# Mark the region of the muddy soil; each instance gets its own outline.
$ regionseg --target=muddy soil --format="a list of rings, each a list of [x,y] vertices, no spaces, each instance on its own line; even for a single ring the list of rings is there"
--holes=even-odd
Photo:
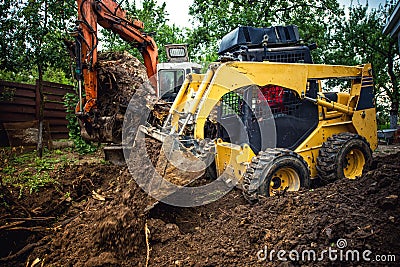
[[[355,181],[347,180],[338,181],[331,184],[308,191],[288,193],[283,196],[278,196],[262,199],[258,204],[251,206],[245,202],[238,191],[234,191],[217,202],[199,208],[181,209],[164,206],[159,206],[154,210],[149,223],[152,235],[152,248],[150,265],[157,266],[275,266],[280,264],[275,253],[272,263],[269,258],[260,260],[256,253],[267,248],[268,254],[271,250],[302,251],[312,249],[319,253],[330,248],[338,249],[336,244],[340,238],[347,241],[347,249],[363,251],[371,250],[373,255],[396,255],[396,259],[400,260],[400,247],[399,202],[398,197],[400,190],[400,153],[375,158],[372,169],[361,178]],[[322,262],[312,261],[295,261],[291,263],[295,266],[306,265],[314,266],[333,265],[326,256]],[[176,233],[179,228],[179,234],[170,238],[168,231],[159,231],[172,223],[178,227],[173,228]],[[360,262],[350,262],[358,266]],[[371,264],[361,261],[362,265]]]
[[[389,155],[381,154],[375,156],[372,169],[357,180],[341,180],[322,187],[263,199],[255,205],[247,204],[239,191],[235,190],[216,202],[205,206],[190,208],[180,208],[158,203],[150,212],[145,210],[148,204],[155,203],[136,184],[126,168],[99,164],[88,164],[69,166],[55,174],[60,182],[58,188],[48,188],[26,199],[19,199],[7,188],[2,188],[3,200],[9,204],[0,208],[0,235],[1,245],[0,266],[30,266],[35,260],[44,266],[147,266],[179,266],[276,266],[282,264],[275,255],[272,261],[268,258],[263,261],[256,255],[267,246],[267,254],[272,250],[296,250],[300,252],[312,249],[318,253],[329,248],[338,249],[336,242],[340,239],[346,239],[347,245],[344,249],[372,251],[371,258],[378,254],[393,255],[400,261],[399,193],[400,189],[400,152],[393,152]],[[326,266],[346,264],[366,266],[372,264],[365,262],[332,262],[327,257],[321,262],[295,260],[284,266]]]

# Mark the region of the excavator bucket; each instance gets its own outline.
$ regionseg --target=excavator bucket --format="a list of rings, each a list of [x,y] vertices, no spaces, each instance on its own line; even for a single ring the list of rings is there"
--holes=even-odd
[[[126,164],[123,150],[122,146],[114,145],[116,146],[107,146],[103,148],[104,155],[104,159],[109,162],[115,165],[121,166]]]

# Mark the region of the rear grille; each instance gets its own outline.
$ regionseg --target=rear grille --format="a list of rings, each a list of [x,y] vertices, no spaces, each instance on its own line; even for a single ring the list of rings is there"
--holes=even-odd
[[[275,62],[295,63],[304,63],[305,61],[305,54],[301,52],[299,53],[286,53],[282,54],[274,53],[268,53],[265,58],[266,61]]]
[[[256,90],[253,88],[247,90],[251,90],[248,101],[253,114],[258,118],[264,118],[270,116],[272,112],[275,117],[286,115],[296,116],[297,112],[296,111],[301,104],[301,101],[294,91],[274,85],[267,85]],[[224,95],[221,99],[221,114],[223,117],[236,114],[241,117],[243,115],[245,102],[243,99],[243,91],[238,91],[236,92],[231,92]],[[269,109],[266,107],[269,106]]]

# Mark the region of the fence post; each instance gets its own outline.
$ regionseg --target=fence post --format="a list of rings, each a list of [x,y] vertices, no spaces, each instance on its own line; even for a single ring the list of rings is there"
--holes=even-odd
[[[36,79],[35,92],[35,119],[38,120],[39,120],[40,115],[41,99],[40,94],[40,90],[39,85],[40,87],[39,81],[40,80]]]
[[[42,159],[43,153],[43,130],[44,110],[44,106],[45,104],[43,92],[43,74],[41,65],[39,64],[38,66],[39,78],[36,82],[36,104],[37,104],[38,101],[40,105],[36,105],[36,113],[36,114],[38,118],[38,137],[37,152],[37,156]],[[39,101],[37,99],[39,98]]]

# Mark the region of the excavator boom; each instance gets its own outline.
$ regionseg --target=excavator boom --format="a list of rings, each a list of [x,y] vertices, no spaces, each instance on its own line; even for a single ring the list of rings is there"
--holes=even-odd
[[[84,116],[90,112],[96,107],[97,93],[98,86],[97,83],[97,72],[95,66],[97,62],[97,49],[98,45],[97,26],[99,24],[104,28],[112,31],[117,34],[124,40],[132,44],[139,49],[143,57],[148,76],[153,86],[156,87],[156,78],[158,58],[158,51],[157,46],[153,38],[149,35],[143,32],[144,25],[141,21],[134,19],[132,20],[127,17],[126,11],[121,8],[120,4],[112,0],[77,0],[78,8],[78,16],[77,27],[75,33],[76,40],[75,51],[77,64],[76,71],[76,76],[79,84],[80,102],[77,108],[77,113]],[[85,93],[85,100],[82,100],[82,90],[83,86]]]
[[[112,144],[112,151],[121,151],[122,131],[127,106],[131,99],[144,95],[148,95],[150,99],[162,99],[158,104],[162,112],[154,116],[149,116],[149,120],[155,123],[161,123],[161,119],[168,114],[166,110],[174,99],[186,75],[192,73],[199,73],[202,66],[195,63],[189,62],[186,44],[172,44],[166,45],[166,49],[168,62],[158,64],[158,48],[152,36],[144,32],[144,23],[136,19],[132,19],[121,7],[122,0],[118,3],[114,0],[77,0],[78,16],[73,34],[75,38],[75,44],[65,41],[76,63],[76,78],[78,82],[79,101],[76,108],[76,114],[79,120],[83,140]],[[143,58],[145,71],[137,59],[127,54],[113,55],[121,59],[116,61],[106,60],[98,56],[98,25],[115,33],[131,45],[139,50]],[[142,83],[148,79],[152,87]]]

